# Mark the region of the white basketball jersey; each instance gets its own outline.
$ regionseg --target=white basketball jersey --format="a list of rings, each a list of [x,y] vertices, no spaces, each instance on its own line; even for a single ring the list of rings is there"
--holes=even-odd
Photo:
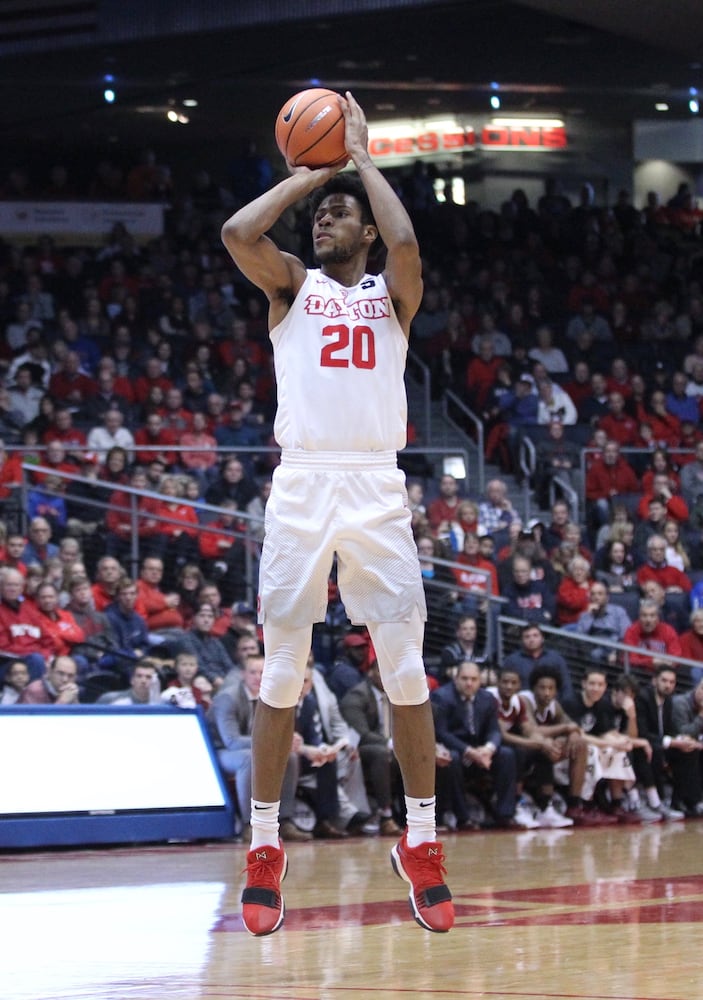
[[[405,447],[407,430],[407,403],[404,382],[407,342],[392,305],[384,278],[380,275],[365,275],[356,287],[345,287],[316,269],[311,269],[286,317],[271,332],[278,392],[278,405],[274,428],[275,439],[282,448],[315,451],[397,451]]]

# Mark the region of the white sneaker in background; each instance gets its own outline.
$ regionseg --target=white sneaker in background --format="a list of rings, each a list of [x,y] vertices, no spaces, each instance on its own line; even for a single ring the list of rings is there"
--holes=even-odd
[[[686,819],[686,815],[682,810],[674,809],[662,802],[656,811],[664,820],[671,821],[677,821]]]
[[[637,812],[643,824],[650,824],[660,822],[663,818],[663,813],[658,809],[653,809],[646,803],[641,803]]]
[[[513,819],[517,825],[526,829],[537,829],[540,825],[535,818],[533,810],[523,803],[518,803]]]
[[[573,819],[561,815],[551,802],[544,810],[538,811],[534,817],[539,827],[556,829],[570,827],[574,825]]]

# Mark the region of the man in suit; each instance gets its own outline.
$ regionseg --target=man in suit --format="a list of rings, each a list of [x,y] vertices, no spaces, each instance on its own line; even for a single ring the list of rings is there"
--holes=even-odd
[[[380,834],[384,836],[398,836],[401,831],[393,816],[394,788],[399,788],[400,770],[392,748],[392,735],[390,725],[390,705],[383,689],[378,662],[374,660],[363,680],[346,692],[340,703],[341,713],[347,724],[359,734],[359,751],[367,789],[371,798],[375,800],[378,810]]]
[[[633,751],[633,765],[638,781],[642,786],[646,796],[648,809],[661,819],[672,820],[685,818],[683,812],[670,808],[663,800],[666,765],[671,768],[674,785],[674,799],[685,801],[685,790],[691,787],[692,772],[698,768],[698,754],[693,752],[692,740],[677,734],[673,717],[673,696],[676,686],[676,672],[671,664],[660,664],[656,669],[650,684],[638,691],[635,701],[638,735],[648,741],[652,749],[651,760],[643,751]]]
[[[495,697],[480,686],[480,669],[478,663],[464,662],[458,668],[454,679],[431,693],[435,717],[436,739],[450,750],[452,757],[451,769],[455,784],[456,817],[460,826],[469,820],[464,793],[465,785],[482,785],[489,781],[495,803],[493,808],[496,825],[503,827],[516,826],[514,816],[516,801],[516,767],[515,756],[509,748],[503,747]]]
[[[238,808],[246,839],[251,817],[250,807],[251,793],[251,733],[265,659],[261,654],[248,657],[244,665],[241,680],[238,673],[218,691],[208,712],[208,721],[221,768],[226,775],[234,779]],[[282,835],[289,841],[309,841],[312,835],[299,829],[292,820],[299,774],[299,757],[291,748],[285,772],[281,795],[281,808],[280,813]]]

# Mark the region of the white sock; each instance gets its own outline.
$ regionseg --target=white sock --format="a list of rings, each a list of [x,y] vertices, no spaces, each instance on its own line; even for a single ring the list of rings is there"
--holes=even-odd
[[[435,808],[435,795],[424,799],[414,798],[406,795],[405,799],[407,819],[407,843],[410,848],[416,847],[423,843],[436,841]]]
[[[649,806],[653,809],[658,809],[661,805],[661,799],[655,786],[646,790],[646,795]]]
[[[251,799],[251,820],[252,834],[250,850],[255,850],[267,845],[279,847],[279,817],[280,801],[267,803]]]

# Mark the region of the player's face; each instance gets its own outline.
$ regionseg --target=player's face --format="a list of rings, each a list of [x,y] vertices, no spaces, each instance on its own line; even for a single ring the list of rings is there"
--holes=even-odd
[[[557,697],[557,686],[556,682],[553,678],[543,677],[538,680],[534,688],[534,694],[537,704],[541,707],[545,707]]]
[[[589,675],[584,679],[583,686],[583,691],[586,698],[592,704],[600,700],[606,692],[607,684],[606,679],[600,674],[594,673]]]
[[[320,263],[344,263],[352,259],[360,249],[365,228],[361,221],[361,211],[358,203],[352,195],[339,193],[327,196],[321,203],[314,216],[312,234],[315,259]]]
[[[520,690],[520,680],[519,675],[509,672],[500,675],[498,681],[498,690],[501,698],[507,701]]]
[[[480,672],[476,664],[465,665],[460,668],[456,676],[455,681],[456,688],[463,697],[470,698],[476,693],[480,686]]]

